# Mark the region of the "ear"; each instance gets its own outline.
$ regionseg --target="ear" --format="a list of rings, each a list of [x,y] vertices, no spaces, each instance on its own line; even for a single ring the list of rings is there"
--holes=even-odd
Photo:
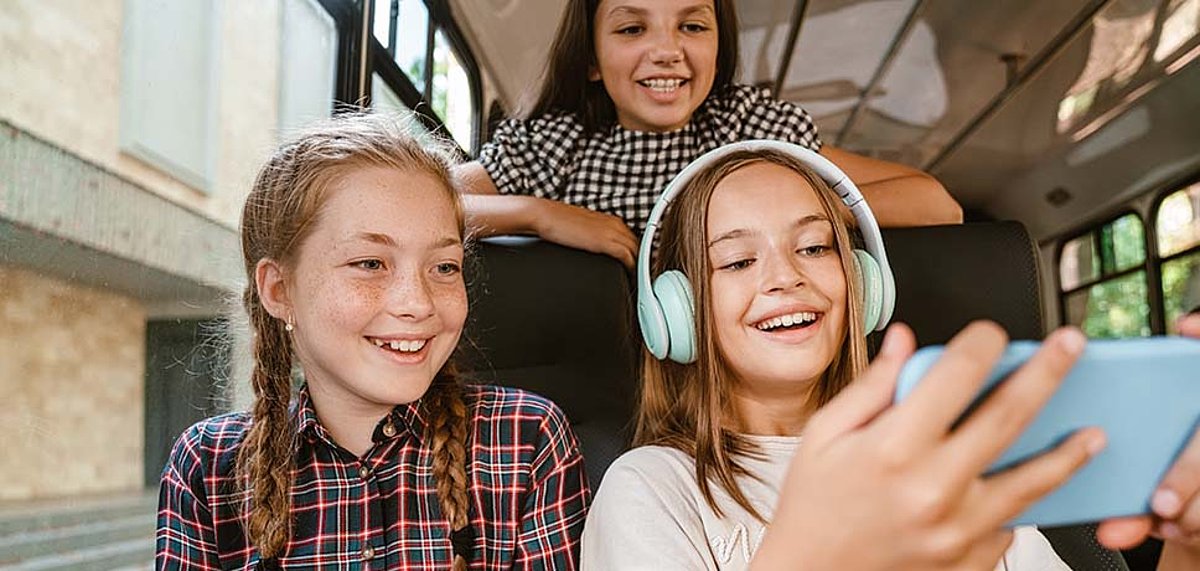
[[[589,65],[588,70],[588,77],[589,81],[599,81],[602,79],[601,76],[600,71],[597,65],[593,63]]]
[[[278,263],[269,259],[261,259],[255,267],[255,281],[260,301],[269,314],[278,319],[288,321],[292,314],[292,307],[288,293],[286,275],[282,266]]]

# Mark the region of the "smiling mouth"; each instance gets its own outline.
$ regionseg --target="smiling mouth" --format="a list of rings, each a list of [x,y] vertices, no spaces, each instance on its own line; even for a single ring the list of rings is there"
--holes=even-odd
[[[637,81],[637,83],[656,92],[663,93],[669,93],[673,92],[688,82],[689,80],[681,78],[677,78],[667,79],[659,78],[657,79],[646,79]]]
[[[390,351],[400,353],[416,353],[425,347],[430,339],[400,340],[386,340],[378,338],[367,337],[367,339],[377,347]]]
[[[818,313],[805,311],[779,316],[761,321],[753,325],[756,329],[766,332],[787,331],[803,329],[808,327],[815,323],[821,317]]]

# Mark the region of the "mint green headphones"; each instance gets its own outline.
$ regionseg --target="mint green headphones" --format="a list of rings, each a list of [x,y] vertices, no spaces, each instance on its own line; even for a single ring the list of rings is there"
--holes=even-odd
[[[855,185],[838,167],[812,150],[786,142],[766,140],[749,140],[726,145],[705,153],[685,167],[667,186],[650,213],[646,230],[640,243],[637,270],[637,305],[639,322],[645,344],[657,359],[669,358],[680,363],[691,363],[696,359],[695,302],[690,281],[680,270],[668,270],[651,281],[650,266],[655,234],[668,205],[684,189],[694,176],[725,156],[738,151],[775,151],[795,158],[813,170],[838,194],[857,220],[867,250],[853,250],[855,278],[859,283],[866,331],[883,330],[892,316],[895,302],[895,284],[877,224],[871,210]]]

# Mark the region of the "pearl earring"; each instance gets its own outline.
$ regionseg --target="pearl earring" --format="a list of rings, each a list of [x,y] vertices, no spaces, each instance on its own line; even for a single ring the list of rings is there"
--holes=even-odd
[[[292,332],[294,331],[294,327],[291,321],[289,320],[285,322],[285,330],[288,332]]]

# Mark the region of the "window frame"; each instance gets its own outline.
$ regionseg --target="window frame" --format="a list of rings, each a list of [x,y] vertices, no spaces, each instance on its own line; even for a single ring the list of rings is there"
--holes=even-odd
[[[423,0],[429,16],[426,46],[426,71],[423,85],[418,87],[398,65],[389,51],[373,34],[375,9],[390,9],[390,0],[318,0],[337,22],[340,39],[335,100],[338,111],[368,109],[371,104],[370,83],[376,73],[429,131],[438,133],[457,145],[442,119],[432,111],[431,101],[433,38],[437,30],[442,32],[466,74],[471,91],[471,122],[470,149],[458,149],[466,155],[476,156],[483,141],[482,78],[478,63],[455,20],[448,0]],[[395,20],[389,22],[389,36],[396,35]]]
[[[1157,224],[1162,205],[1169,196],[1185,190],[1194,185],[1200,185],[1200,171],[1196,171],[1160,190],[1154,198],[1149,209],[1148,218],[1153,221],[1153,225],[1147,228],[1147,239],[1152,241],[1152,251],[1148,251],[1148,257],[1153,259],[1152,269],[1155,281],[1152,285],[1156,286],[1152,297],[1158,298],[1158,316],[1162,326],[1158,334],[1165,334],[1167,325],[1166,320],[1166,301],[1163,294],[1162,267],[1168,262],[1200,252],[1200,242],[1163,258],[1159,251],[1159,246]],[[1200,213],[1196,213],[1199,219]]]
[[[1162,334],[1162,312],[1161,287],[1155,290],[1155,285],[1159,280],[1152,272],[1151,264],[1152,256],[1149,245],[1151,239],[1146,222],[1139,211],[1127,206],[1108,214],[1098,221],[1084,226],[1081,230],[1069,233],[1063,238],[1058,240],[1055,247],[1055,282],[1058,293],[1059,321],[1060,325],[1067,325],[1069,321],[1067,300],[1074,294],[1088,289],[1096,285],[1130,276],[1139,272],[1144,272],[1149,306],[1149,314],[1148,318],[1151,335]],[[1142,262],[1123,269],[1104,274],[1104,254],[1098,251],[1097,255],[1101,262],[1097,278],[1082,281],[1072,289],[1064,289],[1061,272],[1063,251],[1067,243],[1086,236],[1095,235],[1098,248],[1103,249],[1098,235],[1102,228],[1132,214],[1142,224],[1144,254]]]
[[[1100,283],[1124,277],[1139,271],[1145,271],[1147,291],[1147,303],[1149,307],[1149,322],[1151,335],[1165,335],[1167,331],[1165,298],[1163,293],[1162,268],[1164,264],[1186,256],[1200,253],[1200,242],[1166,257],[1160,255],[1158,239],[1157,221],[1162,205],[1166,198],[1193,185],[1200,184],[1200,170],[1193,170],[1186,175],[1172,180],[1153,193],[1146,215],[1129,206],[1124,206],[1082,226],[1077,230],[1065,234],[1056,241],[1054,253],[1054,275],[1059,307],[1059,323],[1065,325],[1069,322],[1067,311],[1067,298],[1073,294]],[[1104,276],[1102,267],[1099,278],[1087,280],[1068,290],[1064,290],[1061,272],[1063,251],[1067,243],[1078,238],[1099,232],[1101,228],[1129,214],[1135,215],[1142,223],[1145,248],[1145,256],[1142,263]]]

